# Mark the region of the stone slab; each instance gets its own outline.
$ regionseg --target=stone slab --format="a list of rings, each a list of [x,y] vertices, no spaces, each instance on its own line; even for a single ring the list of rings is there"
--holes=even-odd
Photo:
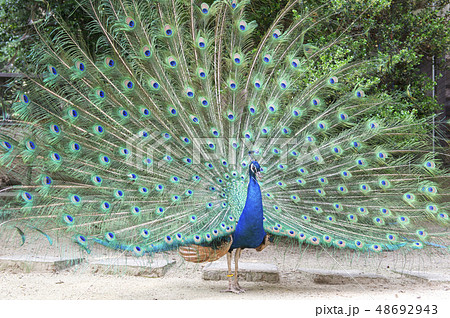
[[[405,270],[401,271],[397,271],[393,270],[393,272],[413,278],[425,280],[431,282],[450,282],[450,275],[446,274],[431,272],[413,271],[409,271]]]
[[[17,255],[15,256],[4,256],[0,257],[0,269],[17,269],[24,272],[57,272],[85,262],[85,258],[64,259],[56,257],[46,256],[37,256]]]
[[[339,285],[342,284],[367,283],[372,282],[386,282],[390,280],[383,275],[372,273],[366,273],[359,270],[333,270],[311,269],[304,268],[296,270],[311,279],[314,283],[319,284]]]
[[[252,282],[260,282],[262,281],[271,283],[275,283],[279,282],[280,278],[279,272],[277,267],[275,264],[261,263],[240,262],[238,270],[239,280],[247,281]],[[212,262],[204,267],[203,272],[203,279],[216,281],[223,280],[228,280],[227,274],[228,270],[227,262]],[[234,261],[232,264],[232,270],[234,273]]]
[[[164,276],[167,271],[175,262],[174,260],[159,260],[143,261],[139,259],[125,259],[121,258],[119,259],[110,259],[96,260],[89,262],[89,266],[91,271],[95,273],[109,274],[118,275],[122,274],[136,276],[142,276],[154,278]]]
[[[15,255],[17,256],[0,256],[0,270],[17,270],[21,272],[56,272],[84,263],[84,269],[95,273],[110,274],[121,274],[151,277],[162,277],[175,262],[174,260],[169,261],[165,260],[144,260],[129,258],[118,258],[92,259],[87,262],[85,258],[63,259],[56,257],[46,256]]]

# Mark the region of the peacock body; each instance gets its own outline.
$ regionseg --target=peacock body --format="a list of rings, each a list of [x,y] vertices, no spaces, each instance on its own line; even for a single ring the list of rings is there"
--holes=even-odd
[[[263,209],[261,189],[256,179],[260,169],[259,165],[256,161],[250,162],[249,175],[249,179],[246,202],[239,219],[239,223],[237,224],[232,236],[233,241],[230,248],[256,248],[262,244],[266,235],[263,224]]]
[[[246,1],[217,0],[211,5],[194,1],[172,0],[147,1],[141,0],[103,1],[85,0],[82,7],[93,20],[86,27],[96,39],[95,53],[56,16],[48,17],[60,26],[51,34],[45,34],[41,26],[36,26],[36,46],[29,52],[36,64],[37,76],[26,77],[12,109],[12,121],[0,128],[0,161],[3,169],[23,182],[19,185],[4,187],[1,191],[0,229],[18,232],[17,238],[24,243],[29,232],[37,232],[49,238],[69,237],[86,252],[99,245],[140,256],[188,246],[215,247],[218,242],[227,242],[227,249],[256,248],[264,242],[267,235],[289,237],[301,243],[364,252],[403,249],[448,250],[448,202],[441,201],[442,181],[449,176],[439,160],[439,146],[431,152],[432,137],[422,134],[419,128],[427,122],[377,117],[377,111],[396,101],[376,91],[365,95],[360,75],[381,61],[352,62],[320,72],[314,63],[339,45],[339,39],[322,47],[307,42],[308,33],[326,21],[326,16],[320,18],[321,8],[306,10],[287,27],[283,23],[286,17],[298,4],[293,0],[282,10],[259,43],[253,44],[252,35],[257,23],[246,21]],[[260,173],[265,176],[262,181],[254,177]]]

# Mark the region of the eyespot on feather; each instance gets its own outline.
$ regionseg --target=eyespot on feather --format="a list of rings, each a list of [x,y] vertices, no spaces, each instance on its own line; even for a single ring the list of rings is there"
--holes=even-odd
[[[195,94],[192,88],[189,87],[185,89],[185,94],[188,98],[192,98],[196,95]]]
[[[272,38],[275,39],[279,39],[279,38],[281,35],[281,31],[279,29],[275,29],[272,34]]]
[[[201,9],[202,14],[207,15],[208,15],[209,11],[209,5],[206,3],[202,3],[200,7]]]
[[[173,30],[171,26],[167,24],[167,25],[164,26],[164,35],[167,37],[172,37],[173,35]]]
[[[243,61],[241,54],[237,53],[236,52],[233,56],[233,61],[235,65],[240,65]]]
[[[136,24],[135,20],[133,18],[129,17],[128,16],[125,20],[125,21],[127,25],[130,30],[135,28]]]
[[[171,56],[167,58],[167,62],[170,67],[172,68],[176,68],[178,66],[178,62],[177,61],[174,57]]]
[[[108,58],[105,58],[104,62],[106,67],[111,69],[115,67],[115,62],[112,58],[106,57]]]
[[[142,54],[144,58],[148,58],[147,59],[152,57],[152,51],[151,51],[149,46],[144,46],[142,49]]]
[[[290,66],[294,69],[298,69],[300,67],[300,63],[299,59],[293,59],[292,61],[291,59]]]
[[[133,90],[134,88],[134,83],[130,80],[127,79],[123,81],[122,84],[125,89],[129,90]]]
[[[202,50],[206,48],[207,47],[207,43],[205,39],[206,38],[200,37],[199,37],[197,41],[197,45],[200,50]]]
[[[81,72],[84,72],[86,68],[84,64],[85,63],[80,62],[82,61],[77,61],[75,64],[76,69]]]
[[[27,95],[25,94],[21,94],[19,97],[20,101],[25,104],[29,104],[30,101]]]
[[[51,65],[48,65],[47,70],[50,75],[54,77],[58,75],[58,73],[55,67]]]
[[[240,21],[239,26],[239,30],[242,32],[246,31],[247,27],[247,23],[244,21]]]
[[[272,59],[272,56],[269,54],[265,54],[262,58],[264,63],[267,64],[271,63]]]

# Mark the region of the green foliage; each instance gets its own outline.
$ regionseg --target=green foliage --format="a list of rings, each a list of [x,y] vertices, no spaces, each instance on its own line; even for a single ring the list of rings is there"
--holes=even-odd
[[[339,38],[338,43],[328,51],[314,68],[319,76],[338,68],[346,63],[363,59],[375,58],[379,61],[377,68],[372,70],[362,83],[355,79],[365,90],[383,92],[399,97],[401,102],[387,109],[383,116],[395,115],[400,117],[412,114],[423,117],[431,114],[442,107],[429,95],[436,83],[418,70],[419,65],[434,56],[439,69],[443,69],[442,61],[450,46],[449,11],[442,13],[447,1],[403,0],[303,0],[301,4],[302,11],[308,11],[321,5],[325,5],[321,13],[312,19],[311,23],[320,23],[320,27],[307,35],[306,41],[321,47]],[[77,0],[52,0],[40,1],[18,0],[0,0],[0,71],[5,72],[21,71],[31,73],[34,65],[30,65],[28,57],[34,37],[33,23],[40,23],[45,17],[54,12],[61,16],[68,26],[79,31],[80,37],[84,37],[94,51],[96,39],[90,39],[86,26],[89,19],[78,7]],[[254,20],[258,23],[254,41],[259,41],[282,8],[290,1],[286,0],[276,1],[255,0],[251,2],[247,18],[248,22]],[[292,9],[292,14],[288,15],[280,24],[286,26],[298,16],[298,12]],[[47,25],[47,31],[51,31],[53,25]]]
[[[423,62],[431,62],[431,57],[435,58],[437,69],[444,70],[445,53],[449,52],[450,42],[449,11],[443,12],[449,1],[433,1],[434,6],[428,1],[394,0],[332,0],[309,0],[303,1],[303,10],[307,11],[324,4],[329,11],[323,11],[312,20],[313,24],[321,20],[321,25],[312,32],[307,34],[306,41],[321,47],[339,38],[339,43],[330,49],[321,59],[322,65],[316,65],[317,77],[338,68],[346,63],[363,59],[376,59],[378,67],[364,74],[364,78],[352,79],[369,93],[374,91],[387,93],[399,98],[399,102],[386,108],[385,113],[376,115],[385,117],[390,116],[405,118],[412,114],[422,118],[442,109],[435,99],[430,96],[436,82],[418,69]],[[273,2],[253,1],[251,17],[259,22],[257,37],[262,35],[268,25],[266,21],[273,21],[280,7],[284,7],[287,1]],[[293,10],[292,20],[298,16],[298,12]],[[442,76],[437,72],[435,80]],[[337,14],[332,14],[337,9]]]
[[[17,58],[19,54],[23,57],[23,51],[20,46],[21,42],[27,37],[27,18],[29,15],[29,11],[26,7],[26,3],[23,1],[22,3],[13,1],[4,0],[0,0],[0,68],[3,72],[12,71],[14,67],[9,63],[13,63],[18,60]]]
[[[50,15],[55,14],[59,15],[67,23],[69,27],[80,32],[84,38],[90,38],[84,26],[90,19],[85,15],[83,11],[78,9],[78,5],[76,0],[68,0],[70,1],[59,0],[0,0],[0,72],[17,72],[32,73],[34,68],[30,63],[28,56],[30,52],[30,48],[36,40],[33,24],[40,24]],[[57,25],[46,25],[45,31],[51,32]]]

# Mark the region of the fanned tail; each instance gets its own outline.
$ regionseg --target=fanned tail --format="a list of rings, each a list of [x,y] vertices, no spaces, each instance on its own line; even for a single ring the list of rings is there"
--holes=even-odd
[[[339,44],[349,36],[343,28],[330,44],[310,35],[314,29],[324,26],[332,17],[323,6],[303,11],[288,24],[286,19],[299,4],[290,0],[258,44],[252,43],[256,22],[246,20],[246,1],[217,1],[212,4],[175,0],[147,1],[103,1],[85,0],[81,6],[92,20],[86,27],[96,41],[94,49],[77,36],[56,15],[47,18],[60,27],[50,34],[44,34],[45,25],[36,27],[37,44],[30,52],[39,76],[26,78],[12,109],[13,122],[0,126],[0,163],[7,173],[21,182],[1,190],[0,230],[12,229],[23,245],[29,230],[42,234],[51,242],[53,238],[67,236],[89,253],[93,243],[132,253],[137,256],[176,249],[187,259],[210,260],[220,256],[227,246],[217,247],[233,232],[246,198],[247,173],[250,150],[263,167],[264,180],[262,188],[266,233],[290,237],[302,243],[365,251],[431,248],[448,249],[449,204],[440,194],[448,192],[448,171],[441,163],[442,148],[431,147],[434,138],[426,133],[427,119],[418,120],[412,116],[400,119],[379,117],[379,111],[397,102],[394,98],[378,93],[363,75],[384,64],[383,60],[353,61]]]

